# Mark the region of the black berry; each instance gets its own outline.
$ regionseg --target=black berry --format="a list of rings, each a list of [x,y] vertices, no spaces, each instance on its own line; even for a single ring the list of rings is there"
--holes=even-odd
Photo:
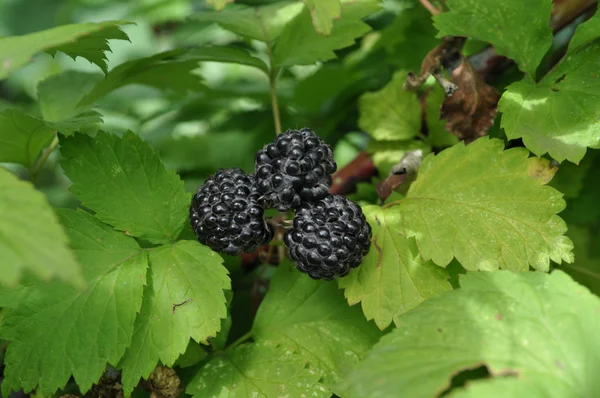
[[[296,212],[293,222],[293,228],[288,230],[284,238],[285,243],[289,248],[290,258],[295,261],[298,269],[308,274],[311,278],[329,280],[347,275],[351,269],[360,265],[364,257],[369,251],[371,240],[371,228],[358,205],[343,196],[328,195],[317,202],[308,202],[302,203]]]
[[[267,145],[257,152],[255,159],[255,176],[257,183],[257,187],[266,205],[274,207],[281,211],[297,208],[303,201],[312,201],[320,199],[327,195],[332,182],[331,174],[336,171],[336,165],[331,148],[309,128],[300,130],[289,130],[277,136],[275,142]]]
[[[273,230],[263,219],[263,209],[258,200],[260,195],[257,191],[253,176],[247,175],[239,168],[220,169],[200,186],[193,198],[190,210],[190,222],[199,241],[218,252],[235,255],[245,252],[252,252],[260,246],[267,244],[273,237]]]

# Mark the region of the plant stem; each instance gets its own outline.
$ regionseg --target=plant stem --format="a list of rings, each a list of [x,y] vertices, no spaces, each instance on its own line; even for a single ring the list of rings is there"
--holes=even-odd
[[[278,71],[277,69],[271,71],[270,82],[271,95],[272,109],[274,121],[275,126],[276,134],[277,135],[281,134],[282,130],[280,116],[278,100],[276,89],[276,83]]]
[[[433,5],[429,0],[420,0],[420,2],[432,15],[436,15],[440,13],[440,10]]]
[[[52,141],[49,146],[45,149],[40,158],[35,164],[32,171],[30,175],[30,181],[34,183],[36,182],[38,173],[50,155],[57,146],[59,142],[58,135],[56,135]]]
[[[252,338],[252,331],[249,331],[243,335],[226,348],[226,351],[230,351],[231,350],[243,343],[249,339]]]

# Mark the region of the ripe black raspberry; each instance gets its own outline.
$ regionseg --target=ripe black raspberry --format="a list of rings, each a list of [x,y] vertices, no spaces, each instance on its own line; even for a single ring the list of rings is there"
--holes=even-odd
[[[263,209],[258,201],[259,195],[256,189],[254,178],[246,174],[239,168],[220,169],[212,176],[207,179],[203,185],[199,187],[193,198],[190,210],[190,222],[199,241],[218,252],[235,255],[256,250],[259,246],[267,244],[273,238],[273,230],[263,219]]]
[[[315,203],[305,202],[299,207],[293,221],[293,228],[288,231],[283,239],[290,250],[290,258],[295,261],[298,269],[308,274],[311,278],[330,280],[337,276],[346,276],[352,268],[358,267],[369,250],[371,241],[371,228],[358,205],[343,196],[329,195]]]
[[[255,174],[258,189],[263,196],[266,205],[275,207],[282,212],[297,207],[304,201],[313,201],[322,198],[327,194],[332,182],[331,175],[337,168],[331,148],[309,128],[300,130],[289,130],[277,137],[275,142],[267,145],[257,152],[255,159]]]

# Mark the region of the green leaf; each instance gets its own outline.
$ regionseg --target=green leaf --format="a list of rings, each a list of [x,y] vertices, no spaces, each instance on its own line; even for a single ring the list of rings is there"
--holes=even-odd
[[[576,260],[573,264],[563,264],[559,267],[566,272],[578,282],[584,285],[597,295],[600,295],[600,247],[597,242],[600,242],[600,235],[587,228],[573,225],[569,225],[569,229],[567,235],[574,241],[574,252]]]
[[[306,5],[309,9],[314,27],[317,33],[327,36],[331,34],[333,26],[333,20],[340,19],[342,16],[342,6],[340,0],[303,0]]]
[[[530,380],[520,380],[514,377],[500,377],[484,381],[476,380],[469,380],[464,389],[455,389],[447,396],[450,398],[510,398],[518,397],[539,398],[546,398],[556,396],[556,391],[552,391],[553,386],[534,382]]]
[[[503,113],[501,123],[509,139],[522,138],[526,147],[538,156],[547,153],[558,161],[568,160],[577,164],[584,157],[587,147],[600,148],[600,80],[597,75],[600,64],[600,41],[590,41],[590,31],[594,31],[592,26],[600,24],[600,18],[595,18],[580,26],[576,32],[567,54],[559,64],[537,84],[527,79],[511,84],[504,93],[499,103],[499,110]]]
[[[329,397],[330,395],[324,386],[318,383],[320,377],[314,370],[306,368],[306,360],[291,349],[268,341],[263,341],[254,343],[241,345],[230,351],[224,356],[216,356],[202,368],[186,389],[186,393],[192,395],[196,398],[203,397],[213,397],[244,398],[248,397],[263,398],[281,397],[285,396],[294,397]]]
[[[233,4],[229,5],[220,12],[212,11],[205,11],[193,14],[190,20],[201,22],[216,22],[225,29],[244,37],[265,42],[269,42],[277,38],[286,24],[303,8],[302,4],[295,1],[280,1],[275,3],[259,7],[251,7],[244,5]]]
[[[505,269],[525,271],[531,266],[539,270],[548,271],[550,259],[555,262],[572,262],[572,242],[562,234],[567,230],[564,221],[555,214],[564,209],[565,203],[560,193],[553,188],[543,185],[551,171],[548,161],[540,158],[528,158],[528,151],[524,148],[514,148],[503,152],[503,141],[483,137],[466,146],[460,143],[434,156],[430,154],[423,161],[416,180],[411,186],[406,198],[390,205],[390,210],[396,212],[403,220],[403,235],[416,238],[418,249],[425,260],[431,259],[440,266],[445,266],[455,257],[466,270],[490,270]]]
[[[393,321],[397,322],[399,316],[425,300],[452,289],[447,272],[443,269],[429,262],[425,262],[421,257],[414,239],[401,235],[402,225],[402,216],[392,208],[382,208],[378,206],[368,206],[363,209],[373,232],[373,238],[371,248],[360,267],[354,270],[346,277],[339,280],[339,286],[345,289],[345,295],[350,305],[362,302],[362,309],[368,321],[373,319],[379,328],[383,330]]]
[[[446,120],[440,118],[440,109],[445,98],[445,94],[443,89],[438,84],[434,84],[430,90],[426,97],[426,106],[427,140],[430,145],[434,147],[445,147],[454,145],[459,142],[459,139],[454,135],[446,130]]]
[[[552,32],[549,26],[552,6],[552,0],[532,0],[528,1],[512,0],[500,2],[493,0],[450,0],[445,3],[450,10],[434,17],[434,22],[439,31],[438,37],[449,36],[464,36],[491,43],[498,54],[504,55],[514,60],[522,71],[526,73],[530,79],[535,79],[536,70],[542,59],[551,46],[552,40]]]
[[[40,107],[43,118],[47,121],[50,126],[54,127],[63,134],[72,134],[77,131],[90,132],[97,130],[98,126],[102,121],[101,115],[95,111],[91,111],[85,107],[78,107],[80,101],[92,88],[96,83],[102,79],[102,74],[71,70],[68,70],[59,74],[54,75],[39,83],[37,87]]]
[[[194,69],[198,68],[199,59],[195,57],[190,57],[188,50],[178,49],[160,53],[146,58],[138,58],[121,64],[111,70],[105,78],[97,83],[79,102],[78,106],[88,106],[118,88],[131,84],[141,84],[151,86],[163,90],[170,90],[184,96],[189,91],[198,91],[204,88],[199,75],[191,73]]]
[[[597,331],[600,327],[600,299],[559,270],[550,275],[536,272],[523,273],[501,272],[468,273],[461,277],[461,288],[427,301],[401,317],[398,327],[380,341],[361,364],[345,378],[340,387],[348,398],[397,396],[399,390],[406,397],[435,396],[448,387],[452,377],[462,371],[485,365],[493,376],[506,376],[515,391],[545,390],[544,397],[575,397],[594,396],[600,387],[600,380],[595,376],[600,369],[600,342]],[[537,396],[541,395],[517,394],[511,396]],[[519,389],[515,383],[523,384]]]
[[[15,163],[21,164],[31,169],[40,153],[52,140],[54,136],[54,130],[43,121],[37,118],[17,109],[6,109],[0,113],[0,162]]]
[[[585,179],[587,178],[596,158],[596,151],[592,151],[583,158],[580,164],[577,165],[569,162],[564,162],[560,164],[557,172],[549,184],[563,194],[565,198],[578,198],[584,187]],[[569,209],[569,204],[567,204],[567,209]]]
[[[421,128],[421,106],[416,94],[403,88],[407,73],[403,71],[395,72],[391,81],[379,91],[362,94],[359,100],[359,109],[360,113],[359,126],[376,140],[409,140],[416,136]]]
[[[0,167],[0,235],[0,285],[14,285],[20,281],[24,272],[30,272],[40,278],[47,280],[51,278],[58,278],[79,287],[84,285],[80,267],[68,246],[68,239],[46,199],[42,193],[35,190],[29,182],[21,181],[9,171]]]
[[[575,34],[570,41],[566,56],[572,55],[580,49],[589,45],[598,45],[600,38],[600,13],[595,13],[588,21],[578,26]]]
[[[195,59],[199,62],[206,61],[226,63],[231,63],[255,67],[268,74],[268,67],[262,60],[252,55],[246,50],[241,48],[228,46],[205,46],[190,51],[187,57],[191,59]]]
[[[374,325],[366,322],[358,307],[349,307],[335,283],[312,280],[292,267],[288,263],[280,264],[270,284],[271,288],[259,308],[252,331],[255,339],[267,339],[295,348],[299,354],[307,358],[311,367],[319,370],[325,384],[335,383],[359,362],[363,355],[379,338],[381,334]]]
[[[181,241],[172,245],[161,246],[150,251],[149,258],[151,268],[141,310],[136,322],[132,345],[127,351],[121,365],[123,369],[123,382],[125,393],[129,395],[140,379],[148,377],[159,361],[166,366],[172,366],[181,354],[185,352],[190,338],[206,344],[209,337],[214,337],[219,330],[222,318],[226,317],[226,300],[223,290],[230,289],[230,282],[226,268],[222,264],[222,258],[210,249],[193,241]]]
[[[182,229],[188,218],[190,196],[186,193],[182,182],[175,172],[166,170],[155,151],[137,135],[128,131],[122,137],[100,132],[93,138],[86,135],[77,135],[61,140],[61,152],[64,158],[61,164],[66,174],[73,183],[69,189],[87,207],[95,211],[98,218],[133,236],[155,243],[164,243],[173,241]]]
[[[6,359],[5,379],[1,390],[6,397],[10,391],[17,391],[22,387],[27,393],[39,384],[41,393],[47,396],[64,387],[72,374],[83,394],[102,376],[107,364],[116,365],[131,342],[135,317],[140,308],[147,265],[147,257],[134,240],[102,223],[83,211],[62,210],[58,213],[71,241],[71,246],[83,268],[84,278],[88,285],[86,289],[81,291],[57,282],[37,284],[27,288],[28,294],[14,310],[10,310],[1,322],[0,335],[10,341]],[[10,306],[10,302],[0,302],[0,306]]]
[[[206,1],[209,6],[213,6],[216,10],[221,10],[229,3],[231,3],[235,0],[206,0]]]
[[[371,30],[369,26],[361,20],[379,9],[379,3],[375,0],[358,0],[351,3],[344,3],[342,12],[343,18],[333,22],[333,29],[331,35],[323,36],[316,32],[311,21],[310,9],[306,8],[286,25],[275,45],[273,52],[273,61],[276,66],[311,65],[321,61],[325,61],[337,58],[334,51],[353,45],[355,40]]]
[[[110,50],[107,40],[111,39],[128,40],[127,35],[118,27],[128,22],[116,21],[107,21],[99,23],[86,23],[65,25],[50,29],[25,35],[0,38],[0,79],[5,78],[10,73],[29,62],[33,56],[40,52],[44,51],[54,56],[57,51],[65,53],[74,59],[80,56],[97,65],[106,73],[107,67],[105,52]]]

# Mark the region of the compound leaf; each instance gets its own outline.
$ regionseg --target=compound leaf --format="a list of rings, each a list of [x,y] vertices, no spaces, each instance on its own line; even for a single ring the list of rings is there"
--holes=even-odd
[[[19,163],[31,169],[40,153],[53,139],[55,130],[49,126],[42,120],[17,109],[6,109],[0,113],[0,162],[13,163]]]
[[[94,138],[81,134],[61,140],[61,152],[64,158],[61,163],[66,174],[73,183],[69,190],[86,206],[95,211],[98,218],[133,236],[157,243],[166,243],[174,240],[182,229],[187,220],[190,196],[186,193],[182,182],[175,172],[166,170],[156,152],[136,134],[127,131],[122,137],[100,132]]]
[[[359,109],[360,113],[359,124],[360,128],[368,133],[376,140],[411,140],[421,129],[421,106],[419,100],[414,92],[407,91],[403,87],[407,73],[402,71],[395,73],[391,81],[379,91],[362,94],[359,100]]]
[[[358,363],[362,356],[379,338],[381,334],[374,325],[366,322],[359,308],[349,306],[335,284],[310,279],[287,263],[280,265],[271,282],[271,288],[261,305],[254,321],[253,336],[257,339],[267,339],[295,348],[299,354],[307,358],[311,368],[317,368],[323,376],[326,384],[335,383],[353,367]]]
[[[564,209],[565,203],[560,193],[553,188],[544,185],[554,173],[547,160],[536,158],[528,158],[528,151],[523,148],[514,148],[503,152],[503,144],[500,140],[483,137],[466,146],[460,143],[435,155],[428,155],[423,161],[417,179],[411,186],[406,198],[388,206],[402,218],[404,236],[415,237],[421,256],[425,259],[431,259],[440,266],[445,266],[455,257],[466,270],[490,270],[505,269],[525,271],[531,266],[539,270],[548,271],[550,259],[555,262],[572,262],[572,242],[562,234],[567,230],[564,221],[555,214]]]
[[[10,342],[6,356],[5,379],[1,390],[6,397],[10,391],[17,391],[22,387],[27,393],[39,384],[41,393],[49,395],[64,387],[72,374],[83,394],[102,376],[107,364],[116,365],[131,341],[136,314],[140,309],[147,265],[147,257],[134,240],[104,224],[83,211],[61,210],[59,216],[69,236],[72,248],[82,266],[84,279],[87,283],[86,290],[78,290],[57,282],[36,284],[26,287],[27,292],[15,308],[11,302],[0,302],[0,306],[13,307],[2,320],[0,335]]]
[[[314,28],[318,33],[326,36],[330,35],[333,27],[333,20],[342,18],[341,17],[342,6],[340,0],[304,0],[305,5],[309,8]]]
[[[434,17],[435,25],[439,31],[438,37],[449,36],[463,36],[491,43],[498,54],[504,55],[514,60],[518,65],[531,79],[535,79],[536,70],[542,59],[552,44],[552,32],[549,26],[552,4],[552,0],[534,0],[528,1],[512,0],[499,2],[492,0],[450,0],[445,3],[450,11],[439,14]]]
[[[325,398],[331,395],[323,385],[319,384],[319,374],[313,370],[306,368],[306,358],[295,353],[292,349],[267,341],[260,341],[255,343],[241,345],[230,351],[224,356],[216,356],[199,370],[196,376],[187,387],[186,393],[192,395],[196,398],[215,396],[233,398],[242,398],[251,397],[260,398],[283,397],[306,397]]]
[[[225,29],[244,37],[265,42],[271,42],[277,38],[286,24],[303,8],[302,4],[294,1],[280,1],[275,3],[259,7],[250,7],[245,5],[231,4],[218,12],[213,10],[196,13],[191,16],[191,21],[206,22],[216,22]]]
[[[222,258],[209,248],[192,241],[181,241],[174,244],[161,246],[150,251],[149,258],[151,268],[141,310],[136,322],[132,345],[127,351],[122,362],[124,391],[129,395],[141,377],[146,378],[155,368],[159,360],[163,365],[172,366],[179,356],[185,352],[190,338],[206,344],[209,337],[214,337],[220,328],[222,318],[226,317],[227,311],[224,290],[231,288],[227,270],[222,264]]]
[[[447,272],[443,269],[423,260],[419,254],[415,241],[402,235],[402,216],[392,208],[382,208],[378,206],[368,206],[363,209],[373,232],[373,238],[371,248],[360,267],[354,270],[346,277],[339,280],[339,286],[345,289],[345,295],[351,306],[362,301],[362,308],[367,320],[373,319],[380,329],[385,329],[392,321],[396,321],[401,314],[415,307],[423,301],[451,289]]]
[[[105,78],[97,83],[79,102],[78,106],[88,106],[118,88],[131,84],[139,84],[148,85],[163,90],[170,90],[182,95],[190,91],[199,91],[205,87],[201,82],[201,77],[191,72],[198,67],[199,57],[189,56],[189,52],[183,48],[160,53],[149,57],[135,59],[121,64],[111,70]]]
[[[0,235],[0,285],[14,285],[19,282],[24,272],[28,271],[45,280],[56,277],[81,288],[84,283],[80,267],[68,246],[68,239],[46,199],[42,193],[35,190],[29,182],[21,181],[13,174],[0,166]]]
[[[333,29],[331,35],[323,36],[316,32],[312,24],[310,11],[307,7],[285,26],[274,47],[273,55],[275,66],[310,65],[320,61],[326,61],[336,58],[334,51],[353,45],[355,40],[371,30],[369,26],[361,20],[379,9],[379,3],[375,0],[361,0],[350,3],[344,3],[342,11],[344,17],[333,22]]]
[[[600,38],[600,16],[596,16],[578,28],[569,47],[568,53],[558,65],[537,83],[527,79],[511,84],[504,93],[499,103],[499,108],[502,113],[501,125],[509,139],[522,138],[525,146],[538,156],[547,153],[558,161],[568,160],[577,164],[584,157],[587,147],[600,148],[600,80],[597,73],[600,68],[600,41],[591,41],[592,33],[597,32],[596,39]]]
[[[44,51],[54,56],[57,51],[65,53],[74,59],[80,56],[97,65],[106,73],[107,69],[107,61],[105,52],[110,50],[107,40],[111,39],[128,40],[127,35],[120,29],[119,25],[127,24],[127,22],[117,21],[106,21],[99,23],[86,23],[65,25],[50,29],[25,35],[0,38],[0,79],[4,78],[14,70],[29,62],[33,56],[40,52]]]
[[[468,273],[460,278],[461,288],[432,299],[400,317],[397,329],[384,337],[367,356],[339,385],[349,398],[367,397],[372,398],[397,396],[398,391],[409,397],[434,396],[448,387],[452,378],[461,371],[475,368],[483,364],[493,376],[506,376],[502,379],[486,379],[478,382],[485,384],[491,382],[501,386],[496,380],[511,380],[510,390],[522,392],[514,394],[494,394],[488,396],[541,396],[546,397],[593,396],[600,387],[600,380],[595,376],[600,370],[600,342],[597,331],[600,326],[600,299],[559,270],[549,275],[537,272],[519,273],[501,271],[497,272]]]

